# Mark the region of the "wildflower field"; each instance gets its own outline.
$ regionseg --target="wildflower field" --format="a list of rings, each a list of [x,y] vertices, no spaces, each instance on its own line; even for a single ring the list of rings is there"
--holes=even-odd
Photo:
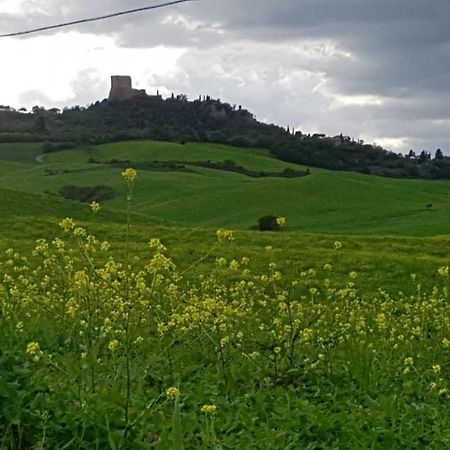
[[[102,225],[102,206],[91,202],[91,220],[81,223],[66,217],[32,245],[14,238],[14,228],[0,243],[0,449],[148,449],[262,449],[449,448],[449,400],[450,308],[448,294],[449,273],[445,238],[426,239],[308,235],[293,232],[265,233],[219,229],[215,232],[170,228],[134,229],[132,211],[136,172],[129,168],[122,173],[127,190],[124,225]],[[161,231],[165,240],[150,232]],[[8,246],[17,240],[20,249]],[[89,229],[100,232],[96,238]]]

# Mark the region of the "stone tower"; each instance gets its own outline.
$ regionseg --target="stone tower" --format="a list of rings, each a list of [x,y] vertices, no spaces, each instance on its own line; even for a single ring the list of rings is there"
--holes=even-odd
[[[109,100],[121,100],[133,98],[141,96],[146,96],[145,90],[138,90],[132,88],[132,81],[130,76],[122,76],[116,75],[111,77],[111,88],[109,96]]]

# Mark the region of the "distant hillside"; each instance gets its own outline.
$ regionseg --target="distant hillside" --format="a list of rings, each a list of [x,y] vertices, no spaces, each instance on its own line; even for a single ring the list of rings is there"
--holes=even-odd
[[[282,127],[258,122],[251,113],[240,106],[232,105],[205,96],[190,102],[183,94],[165,99],[158,95],[138,97],[131,99],[97,102],[86,108],[81,107],[65,108],[62,112],[56,109],[47,110],[36,106],[31,113],[15,111],[8,107],[0,107],[0,142],[42,142],[44,151],[48,153],[87,144],[93,145],[124,140],[149,139],[182,143],[193,142],[212,142],[242,147],[268,148],[274,157],[288,162],[336,170],[344,170],[393,177],[440,179],[450,178],[450,158],[445,157],[439,149],[433,159],[430,152],[422,151],[418,156],[412,151],[405,156],[384,150],[380,147],[353,140],[344,135],[329,137],[322,134],[305,135],[298,131],[294,134]]]
[[[55,216],[55,222],[63,217],[88,218],[90,213],[87,203],[69,201],[64,198],[83,201],[97,197],[103,206],[100,222],[125,220],[124,213],[126,188],[121,175],[123,169],[110,161],[126,162],[127,166],[140,168],[133,199],[134,222],[174,224],[193,227],[226,227],[248,229],[256,225],[259,218],[268,215],[284,216],[288,219],[286,229],[313,232],[356,234],[436,235],[449,233],[450,204],[448,182],[439,181],[391,179],[354,173],[331,171],[311,167],[308,175],[289,178],[281,176],[287,169],[306,172],[308,168],[274,159],[267,150],[232,147],[218,144],[190,143],[184,145],[158,141],[140,141],[134,140],[56,152],[35,158],[36,144],[0,144],[0,203],[2,207],[2,222],[8,218],[13,224],[16,217]],[[24,158],[28,149],[31,158]],[[202,163],[210,161],[209,167]]]

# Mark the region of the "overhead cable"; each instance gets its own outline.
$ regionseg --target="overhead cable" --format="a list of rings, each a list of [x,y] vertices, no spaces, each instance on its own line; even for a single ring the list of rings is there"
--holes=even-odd
[[[82,19],[69,22],[52,25],[28,30],[4,34],[0,34],[0,38],[18,36],[30,34],[39,32],[49,30],[65,27],[91,22],[98,21],[119,16],[150,10],[155,9],[166,7],[177,4],[194,1],[196,0],[175,0],[155,5],[149,6],[128,10],[118,12],[91,18]]]

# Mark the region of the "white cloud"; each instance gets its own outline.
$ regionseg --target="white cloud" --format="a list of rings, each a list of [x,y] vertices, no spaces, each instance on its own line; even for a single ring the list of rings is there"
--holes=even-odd
[[[150,49],[133,49],[117,47],[113,38],[71,32],[38,37],[26,40],[6,39],[0,41],[0,53],[7,63],[0,73],[0,95],[1,103],[16,106],[23,106],[19,100],[33,102],[33,91],[36,102],[39,96],[46,98],[54,105],[63,106],[67,102],[79,103],[80,99],[76,94],[75,89],[80,73],[89,74],[102,81],[102,85],[98,87],[104,91],[92,92],[93,98],[83,100],[91,102],[108,96],[110,75],[119,74],[132,74],[136,88],[148,88],[148,80],[155,75],[166,76],[175,70],[177,60],[184,54],[184,49],[158,47]],[[30,103],[23,105],[30,107]],[[86,77],[82,81],[86,82]]]
[[[15,14],[20,13],[22,10],[24,1],[22,0],[0,0],[0,13]]]

